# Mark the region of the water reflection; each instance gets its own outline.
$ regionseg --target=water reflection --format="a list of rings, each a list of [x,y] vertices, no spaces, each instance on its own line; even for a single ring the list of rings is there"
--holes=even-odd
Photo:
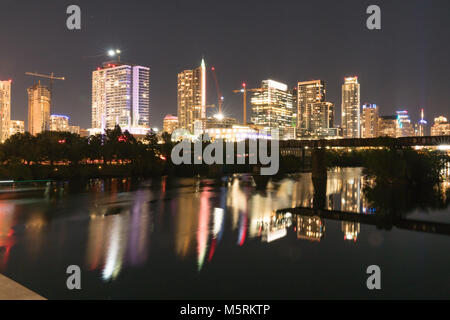
[[[320,242],[324,236],[325,230],[324,220],[317,216],[310,217],[298,215],[297,218],[297,238],[307,240]]]
[[[246,233],[250,239],[259,237],[273,241],[287,235],[286,228],[290,227],[290,218],[285,216],[278,217],[273,213],[278,209],[296,207],[316,208],[330,210],[336,210],[366,214],[373,214],[373,210],[369,207],[368,202],[363,196],[362,192],[365,182],[361,169],[337,169],[329,173],[327,179],[321,180],[312,180],[310,174],[303,174],[287,178],[275,183],[265,192],[254,192],[242,187],[238,179],[233,180],[228,195],[227,205],[233,216],[233,228],[239,228],[239,235],[238,244],[243,245]],[[303,239],[313,241],[319,241],[323,238],[325,231],[325,222],[319,217],[299,216],[296,220],[297,226],[296,230],[298,239]],[[356,241],[360,230],[360,225],[356,223],[342,222],[343,239]],[[248,223],[248,232],[246,227]]]
[[[117,279],[125,263],[130,266],[139,266],[147,261],[149,238],[152,228],[152,222],[149,216],[149,206],[150,194],[145,190],[137,190],[131,196],[125,192],[118,192],[118,190],[125,191],[130,191],[131,185],[130,181],[124,181],[120,182],[116,180],[106,185],[101,181],[96,181],[91,185],[95,191],[94,202],[94,207],[91,211],[88,229],[88,235],[86,255],[86,264],[90,270],[102,269],[102,277],[105,281]],[[112,191],[108,197],[101,196],[106,188]]]
[[[440,189],[433,188],[414,192],[400,188],[394,190],[378,188],[364,178],[360,169],[339,169],[329,172],[326,180],[312,180],[310,174],[293,175],[278,181],[272,181],[265,191],[258,191],[247,182],[252,176],[235,177],[220,188],[195,179],[184,179],[173,181],[167,178],[157,182],[137,183],[127,179],[93,180],[83,185],[64,184],[60,186],[66,191],[44,192],[43,199],[49,194],[57,194],[56,201],[44,201],[38,205],[18,199],[0,200],[0,270],[7,270],[11,254],[18,239],[26,243],[18,257],[31,265],[43,258],[46,245],[56,243],[60,252],[73,247],[82,255],[87,269],[97,273],[104,282],[117,280],[126,268],[148,267],[156,256],[151,255],[151,247],[164,248],[166,254],[171,253],[179,261],[186,260],[200,273],[220,254],[229,251],[229,246],[218,246],[223,241],[228,241],[235,248],[247,246],[251,241],[271,243],[292,235],[296,241],[322,242],[326,237],[328,219],[339,221],[341,241],[357,242],[361,235],[361,224],[366,223],[378,226],[397,226],[410,230],[420,230],[446,234],[447,226],[395,220],[389,214],[398,214],[402,217],[416,208],[425,211],[448,208],[448,182],[444,182]],[[65,233],[84,235],[83,245],[74,246],[71,237]],[[295,207],[314,208],[314,211],[280,212],[276,210]],[[75,189],[82,193],[72,193]]]
[[[11,248],[15,243],[15,239],[12,228],[14,222],[13,220],[14,216],[13,214],[14,208],[14,204],[0,203],[0,270],[4,269],[8,261],[10,253]]]

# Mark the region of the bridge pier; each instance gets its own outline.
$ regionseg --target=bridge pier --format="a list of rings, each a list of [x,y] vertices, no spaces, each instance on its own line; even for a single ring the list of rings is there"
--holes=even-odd
[[[326,196],[327,182],[327,178],[313,178],[312,181],[314,190],[313,201],[313,208],[316,209],[325,209],[326,207]]]
[[[311,156],[312,178],[315,179],[327,179],[326,157],[325,150],[326,149],[320,148],[314,148],[312,151]]]
[[[261,190],[265,190],[267,186],[270,179],[270,176],[264,176],[260,174],[261,166],[259,165],[254,165],[252,169],[252,173],[253,179],[256,185],[256,189]]]
[[[303,148],[301,148],[301,156],[302,166],[302,170],[304,171],[306,167],[306,150],[303,146]]]

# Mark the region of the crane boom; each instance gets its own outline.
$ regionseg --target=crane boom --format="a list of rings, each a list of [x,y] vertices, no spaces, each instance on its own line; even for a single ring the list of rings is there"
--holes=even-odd
[[[246,103],[247,105],[247,92],[261,92],[265,89],[259,88],[251,89],[247,89],[246,83],[243,83],[242,85],[242,89],[237,90],[233,90],[234,93],[243,93],[243,124],[246,125],[247,123],[246,118],[247,108]]]
[[[65,77],[56,77],[53,72],[49,75],[42,74],[29,72],[27,72],[24,74],[31,76],[33,76],[43,78],[50,79],[50,86],[49,90],[50,92],[50,96],[52,96],[53,85],[53,81],[56,80],[65,80]]]
[[[26,72],[25,74],[30,76],[34,76],[43,78],[47,78],[53,80],[65,80],[65,78],[63,77],[57,77],[52,73],[51,75],[47,75],[36,73]]]

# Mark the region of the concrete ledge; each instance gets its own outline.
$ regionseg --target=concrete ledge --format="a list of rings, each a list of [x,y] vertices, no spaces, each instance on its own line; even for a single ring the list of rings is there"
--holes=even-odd
[[[46,299],[12,280],[0,274],[0,300],[46,300]]]

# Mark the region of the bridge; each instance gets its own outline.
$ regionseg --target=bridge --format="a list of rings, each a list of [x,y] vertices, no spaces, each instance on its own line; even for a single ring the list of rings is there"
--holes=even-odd
[[[351,212],[345,212],[332,210],[316,209],[310,208],[298,207],[296,208],[292,208],[277,210],[276,213],[281,214],[290,213],[294,215],[309,216],[317,216],[324,219],[372,225],[385,230],[389,230],[395,227],[399,229],[435,234],[446,235],[450,235],[450,224],[417,220],[408,219],[398,216],[373,214],[369,215]]]
[[[396,138],[382,137],[378,138],[342,139],[302,140],[298,140],[280,141],[280,152],[283,156],[288,154],[305,157],[305,150],[310,149],[311,153],[312,176],[315,193],[313,206],[317,208],[321,208],[325,207],[326,179],[325,148],[348,148],[371,147],[385,147],[402,148],[418,146],[429,146],[450,145],[450,136],[425,136],[423,137],[408,137]],[[331,210],[298,207],[278,210],[275,212],[278,214],[290,213],[295,215],[308,216],[318,216],[318,217],[331,220],[365,224],[388,230],[394,227],[401,229],[435,234],[450,235],[450,224],[417,220],[407,219],[403,217],[390,214],[373,214],[369,215],[351,212],[346,212]]]
[[[326,158],[325,149],[336,148],[367,148],[371,147],[376,148],[382,147],[399,148],[397,149],[418,146],[423,146],[436,147],[442,145],[450,145],[450,135],[445,136],[434,136],[412,137],[391,138],[389,137],[367,138],[333,139],[311,140],[293,140],[279,141],[280,155],[284,156],[291,155],[302,158],[304,164],[307,151],[310,155],[311,159],[311,166],[313,178],[322,178],[326,177]]]
[[[280,149],[295,149],[312,148],[310,149],[319,148],[327,148],[346,147],[350,148],[365,147],[403,147],[426,146],[450,145],[450,135],[445,136],[434,136],[412,137],[391,138],[389,137],[367,138],[356,138],[334,139],[308,140],[292,140],[280,141]]]

